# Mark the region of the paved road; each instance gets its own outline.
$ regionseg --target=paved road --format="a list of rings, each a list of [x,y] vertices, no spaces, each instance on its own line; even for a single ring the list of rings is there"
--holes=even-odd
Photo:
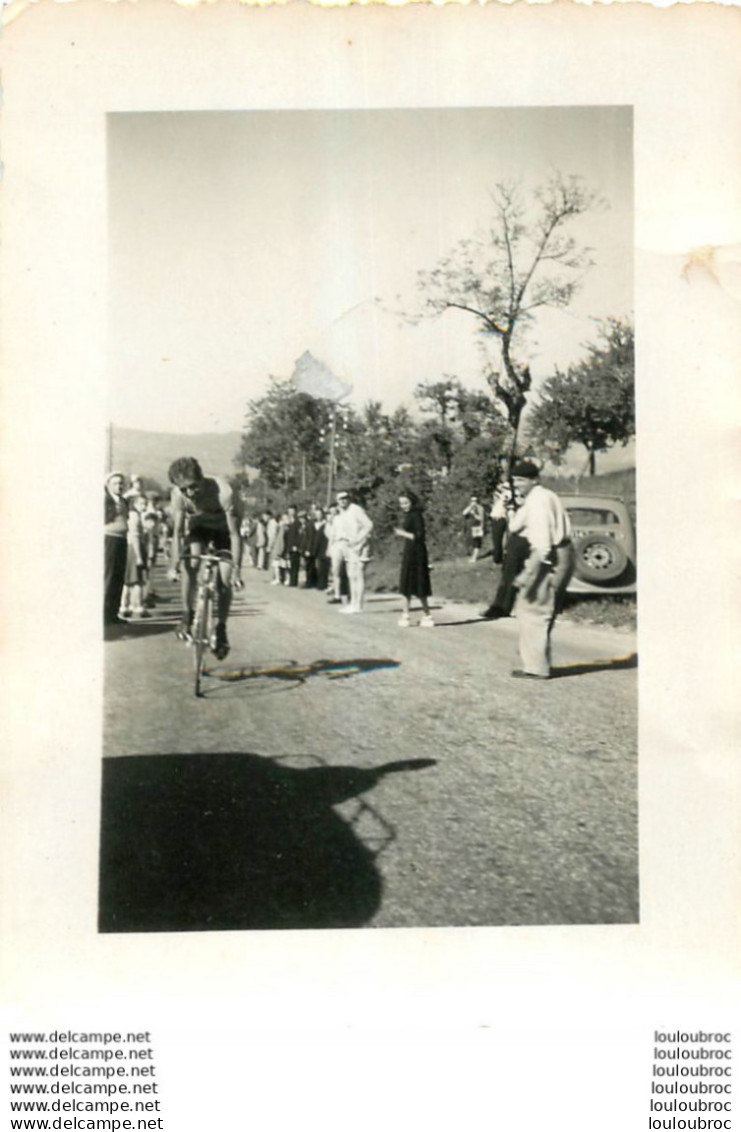
[[[482,623],[471,606],[438,603],[436,629],[398,628],[400,601],[390,595],[372,595],[362,616],[345,616],[315,592],[271,586],[267,576],[246,570],[246,589],[237,598],[230,623],[232,654],[213,669],[204,700],[192,696],[192,652],[171,633],[178,609],[175,588],[160,580],[163,599],[151,621],[131,625],[107,643],[101,901],[101,929],[126,931],[345,926],[495,925],[633,922],[637,917],[636,678],[633,635],[559,622],[556,628],[556,679],[542,683],[512,680],[509,674],[517,655],[515,622]]]

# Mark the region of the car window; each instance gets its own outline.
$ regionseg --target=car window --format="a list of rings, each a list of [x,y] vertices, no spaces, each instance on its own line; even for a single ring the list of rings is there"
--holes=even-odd
[[[605,509],[578,507],[580,508],[567,508],[572,524],[579,526],[601,526],[619,524],[619,519],[616,513],[610,510]]]

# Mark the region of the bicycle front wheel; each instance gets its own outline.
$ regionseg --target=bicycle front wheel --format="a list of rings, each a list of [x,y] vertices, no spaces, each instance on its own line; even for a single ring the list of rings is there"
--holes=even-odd
[[[202,697],[202,678],[204,674],[205,659],[209,644],[212,594],[208,587],[204,587],[198,598],[195,613],[193,627],[194,651],[194,692],[197,697]]]

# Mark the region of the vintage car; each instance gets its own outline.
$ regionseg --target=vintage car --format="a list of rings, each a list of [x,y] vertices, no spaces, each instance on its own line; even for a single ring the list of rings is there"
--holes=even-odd
[[[561,495],[559,495],[570,517],[575,551],[575,571],[568,588],[569,593],[631,594],[636,592],[637,572],[635,526],[630,512],[624,500],[615,497],[591,495]]]

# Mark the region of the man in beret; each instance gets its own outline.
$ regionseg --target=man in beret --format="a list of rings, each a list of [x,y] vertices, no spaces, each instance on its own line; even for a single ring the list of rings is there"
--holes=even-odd
[[[510,529],[524,536],[530,544],[530,553],[516,581],[519,590],[515,610],[519,633],[519,647],[523,668],[512,671],[512,677],[528,679],[549,679],[551,670],[551,632],[574,567],[574,556],[569,519],[559,497],[540,484],[540,469],[530,460],[518,460],[511,469],[515,493],[524,501],[512,520]]]

